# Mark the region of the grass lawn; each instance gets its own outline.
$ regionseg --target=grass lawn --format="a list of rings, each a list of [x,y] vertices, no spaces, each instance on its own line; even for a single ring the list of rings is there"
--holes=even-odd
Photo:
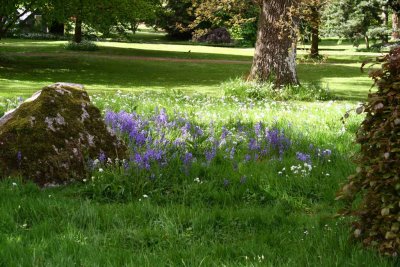
[[[26,96],[49,83],[60,81],[72,81],[84,84],[90,90],[98,92],[122,90],[126,91],[161,90],[169,89],[182,90],[188,93],[201,92],[213,95],[221,95],[220,84],[225,81],[232,78],[246,76],[250,68],[253,49],[245,48],[222,48],[207,46],[169,44],[165,45],[161,44],[121,43],[109,42],[99,43],[100,51],[81,53],[66,51],[62,47],[65,42],[53,41],[3,40],[0,44],[0,51],[6,59],[0,68],[0,96],[6,96],[17,95]],[[327,63],[320,64],[299,64],[299,75],[302,82],[319,83],[325,87],[327,86],[340,97],[352,100],[363,100],[370,87],[371,83],[366,73],[362,74],[360,70],[361,62],[377,54],[359,53],[350,50],[344,45],[345,50],[335,54],[328,50],[321,52],[328,55]],[[244,61],[243,64],[232,63],[218,64],[198,62],[160,62],[156,61],[124,58],[120,56],[129,56],[188,59],[237,60]],[[23,56],[19,53],[29,53]]]
[[[358,149],[353,142],[355,132],[363,117],[352,114],[344,126],[340,120],[343,114],[365,98],[371,84],[370,79],[360,72],[360,61],[376,55],[355,52],[345,45],[337,47],[330,41],[325,44],[328,61],[323,64],[299,64],[299,75],[302,82],[318,82],[328,86],[342,100],[321,102],[282,102],[224,97],[220,84],[229,79],[245,75],[251,64],[251,49],[227,48],[173,44],[146,44],[102,43],[99,51],[91,53],[67,52],[61,48],[62,42],[2,40],[0,44],[0,105],[12,108],[16,103],[16,96],[28,96],[41,87],[57,81],[66,81],[86,84],[95,105],[105,112],[127,111],[147,122],[146,130],[155,137],[147,144],[150,148],[165,137],[171,145],[176,138],[183,138],[188,145],[169,155],[170,164],[165,168],[153,161],[150,169],[141,169],[137,162],[125,170],[106,164],[97,167],[88,181],[64,187],[40,189],[15,177],[0,181],[0,266],[321,266],[395,266],[397,262],[380,256],[350,240],[349,219],[334,216],[343,205],[334,200],[337,189],[356,168],[350,159]],[[229,64],[193,62],[161,62],[148,60],[114,58],[115,55],[177,58],[188,59],[243,60],[249,64]],[[263,155],[262,146],[253,148],[255,139],[261,144],[271,130],[276,130],[281,144],[289,144],[282,151],[276,147]],[[196,160],[185,166],[181,157],[190,151]],[[172,126],[163,126],[155,120],[165,113]],[[15,54],[22,52],[52,54],[23,56]],[[304,162],[298,157],[299,151],[311,157]],[[216,152],[211,161],[207,158],[213,145]],[[191,134],[182,133],[188,122],[191,126]],[[195,125],[201,129],[201,133],[194,134]]]

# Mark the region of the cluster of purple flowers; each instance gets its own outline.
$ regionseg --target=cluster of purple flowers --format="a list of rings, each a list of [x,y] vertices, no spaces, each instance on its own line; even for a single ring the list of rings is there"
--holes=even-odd
[[[249,127],[240,124],[230,128],[228,124],[216,129],[213,122],[208,125],[195,124],[186,117],[180,114],[168,115],[165,109],[157,110],[151,117],[134,113],[108,111],[105,116],[105,121],[109,128],[125,140],[130,149],[130,158],[125,168],[135,167],[144,170],[149,170],[154,167],[161,168],[167,166],[172,162],[187,172],[195,162],[209,167],[217,157],[232,162],[232,166],[236,166],[241,162],[246,163],[264,160],[282,160],[292,146],[292,142],[283,130],[276,127],[269,127],[261,122]],[[296,155],[299,160],[306,162],[312,160],[310,155],[299,152]],[[105,155],[100,155],[99,162],[105,162]],[[329,150],[324,150],[319,152],[327,156]]]
[[[311,156],[308,154],[300,152],[296,152],[296,158],[301,161],[304,162],[310,163],[311,161]]]

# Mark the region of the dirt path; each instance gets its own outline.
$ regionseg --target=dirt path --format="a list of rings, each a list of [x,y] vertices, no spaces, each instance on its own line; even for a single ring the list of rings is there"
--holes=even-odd
[[[110,59],[135,60],[151,61],[158,62],[173,62],[196,63],[200,63],[221,64],[240,64],[247,65],[251,64],[251,61],[231,60],[225,60],[203,59],[177,58],[159,57],[132,56],[120,55],[105,55],[99,54],[79,53],[81,54],[75,53],[45,53],[39,52],[37,53],[33,52],[31,53],[9,53],[18,56],[22,56],[31,57],[35,56],[44,57],[63,57],[74,56],[78,57],[83,56],[93,57],[91,58]]]

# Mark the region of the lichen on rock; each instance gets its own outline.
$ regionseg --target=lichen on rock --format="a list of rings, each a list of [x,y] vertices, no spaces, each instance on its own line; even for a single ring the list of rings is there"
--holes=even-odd
[[[90,103],[90,99],[82,85],[62,83],[57,83],[52,85],[45,87],[23,103],[15,110],[8,113],[0,119],[0,178],[8,176],[18,175],[42,185],[46,184],[63,183],[85,179],[88,174],[88,160],[96,158],[102,153],[113,160],[117,158],[122,159],[126,157],[126,147],[116,136],[109,132],[101,116],[100,110]]]

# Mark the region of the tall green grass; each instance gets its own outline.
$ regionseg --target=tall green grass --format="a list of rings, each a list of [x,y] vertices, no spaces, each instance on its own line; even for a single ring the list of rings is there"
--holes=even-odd
[[[341,204],[334,201],[335,193],[339,186],[354,169],[350,158],[358,149],[353,144],[353,135],[362,118],[352,115],[345,126],[339,121],[344,113],[356,105],[351,102],[336,101],[320,102],[284,102],[269,100],[239,99],[235,97],[211,97],[199,94],[189,96],[179,91],[166,93],[156,93],[128,94],[121,92],[114,95],[106,94],[93,94],[92,101],[103,110],[135,112],[144,116],[153,116],[155,108],[164,108],[171,117],[175,111],[186,113],[191,122],[201,124],[227,125],[232,128],[237,122],[252,125],[260,121],[290,128],[297,149],[306,149],[310,143],[322,147],[331,148],[333,152],[330,162],[320,164],[306,177],[299,176],[290,171],[291,166],[298,165],[298,160],[289,157],[282,162],[261,161],[240,167],[237,173],[221,159],[206,168],[199,166],[187,179],[180,169],[171,168],[157,183],[149,185],[144,176],[132,174],[126,175],[112,167],[93,172],[93,179],[63,187],[41,189],[34,185],[12,178],[0,181],[0,266],[7,266],[194,266],[391,266],[397,263],[369,251],[350,241],[348,220],[334,217]],[[247,179],[245,183],[240,182],[241,175],[246,175]],[[229,185],[224,184],[224,178],[230,179]],[[104,191],[108,187],[116,190]],[[116,194],[103,194],[110,191]]]

